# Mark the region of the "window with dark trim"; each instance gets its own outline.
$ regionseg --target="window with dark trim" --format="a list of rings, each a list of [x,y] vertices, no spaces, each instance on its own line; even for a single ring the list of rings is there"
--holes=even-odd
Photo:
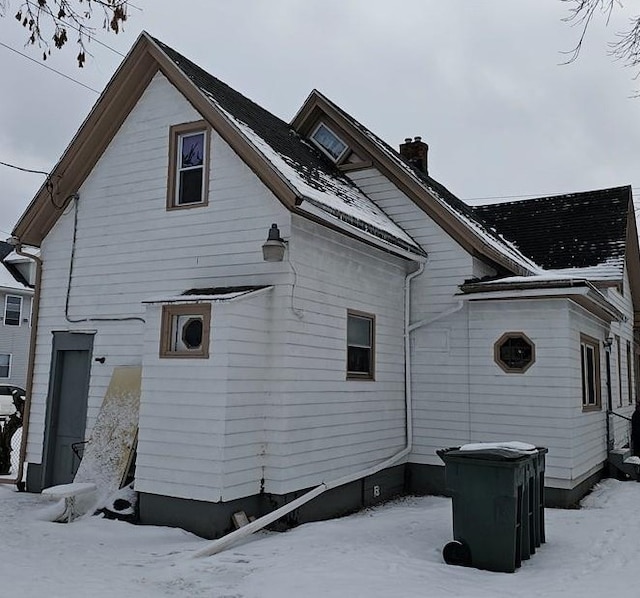
[[[518,332],[509,332],[502,335],[494,345],[494,359],[499,366],[507,373],[523,373],[527,371],[535,361],[535,347],[533,343],[524,333]]]
[[[580,349],[582,389],[582,404],[583,410],[599,410],[601,406],[600,371],[600,357],[599,342],[595,339],[586,335],[581,334],[580,339]]]
[[[18,296],[6,295],[5,301],[4,324],[8,326],[20,326],[21,315],[22,311],[22,297]]]
[[[184,208],[206,205],[208,196],[209,151],[210,141],[209,129],[204,121],[172,126],[170,130],[170,139],[167,209]]]
[[[375,316],[361,312],[349,311],[347,315],[347,379],[359,379],[374,380],[374,375],[375,329]]]
[[[160,350],[160,358],[208,358],[209,350],[211,304],[194,304],[192,305],[165,305],[162,309]]]
[[[0,354],[0,378],[10,378],[11,362],[11,354]]]
[[[315,129],[311,136],[311,139],[319,148],[322,151],[335,162],[339,162],[349,149],[346,143],[335,134],[329,127],[322,123],[320,123]]]

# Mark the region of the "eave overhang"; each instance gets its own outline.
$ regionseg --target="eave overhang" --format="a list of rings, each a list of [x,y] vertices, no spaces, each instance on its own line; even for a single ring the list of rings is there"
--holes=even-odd
[[[469,302],[480,301],[532,300],[551,299],[568,299],[579,305],[597,317],[609,323],[613,321],[622,322],[628,318],[602,293],[590,281],[573,279],[538,282],[532,285],[524,282],[514,283],[501,283],[497,281],[489,283],[470,283],[460,286],[462,293],[458,295],[461,300]]]

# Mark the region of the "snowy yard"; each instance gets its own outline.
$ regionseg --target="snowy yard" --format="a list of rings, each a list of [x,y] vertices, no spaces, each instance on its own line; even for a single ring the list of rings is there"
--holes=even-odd
[[[559,597],[601,598],[606,595],[622,598],[638,596],[636,569],[640,552],[640,483],[605,481],[584,502],[582,510],[547,510],[547,543],[514,574],[493,573],[443,564],[440,548],[451,539],[451,502],[441,497],[407,498],[342,519],[305,525],[284,533],[265,533],[214,557],[196,559],[191,556],[207,542],[178,529],[136,526],[90,516],[68,525],[38,520],[38,514],[49,504],[39,495],[29,495],[0,485],[0,595],[26,598],[185,597],[232,598],[392,598],[417,597],[496,598]]]

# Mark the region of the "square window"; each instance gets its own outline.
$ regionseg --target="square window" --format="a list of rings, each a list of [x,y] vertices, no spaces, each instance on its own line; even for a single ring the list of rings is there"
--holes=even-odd
[[[311,140],[326,154],[335,162],[339,162],[340,160],[345,154],[348,148],[347,144],[342,141],[334,132],[325,125],[321,123],[315,129],[311,136]]]
[[[195,304],[193,305],[169,305],[163,306],[162,311],[160,353],[160,358],[208,358],[209,354],[210,322],[211,308],[210,304]]]
[[[375,317],[369,314],[365,314],[358,312],[349,311],[347,315],[347,379],[363,379],[374,380],[374,350],[375,328]]]
[[[11,354],[0,354],[0,378],[10,378],[11,358]]]
[[[170,143],[167,204],[168,209],[182,208],[206,205],[208,194],[208,150],[210,143],[209,129],[204,121],[173,126],[170,130]]]
[[[599,349],[599,343],[597,340],[582,334],[580,340],[581,375],[582,383],[582,403],[583,411],[601,409],[600,376]]]
[[[6,295],[5,302],[4,324],[8,326],[19,326],[21,317],[22,307],[22,297]]]

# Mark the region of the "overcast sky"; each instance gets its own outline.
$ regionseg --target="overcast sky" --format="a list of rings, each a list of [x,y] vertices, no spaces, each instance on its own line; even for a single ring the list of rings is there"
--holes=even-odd
[[[77,50],[71,42],[67,51],[55,53],[46,64],[101,92],[124,55],[143,28],[283,119],[290,120],[313,87],[319,90],[396,148],[406,136],[421,135],[430,147],[430,174],[463,199],[552,194],[631,184],[640,197],[640,99],[630,98],[640,88],[631,71],[607,57],[607,45],[634,15],[626,2],[606,27],[604,19],[593,22],[579,60],[569,66],[560,66],[579,37],[578,29],[562,22],[569,5],[557,0],[328,0],[135,0],[124,32],[116,36],[99,31],[97,38],[115,51],[91,41],[87,67],[78,70],[74,58]],[[39,50],[24,46],[26,34],[13,18],[20,1],[10,0],[9,14],[0,20],[0,161],[36,170],[50,171],[99,95],[7,49],[7,45],[39,61]],[[45,177],[0,166],[0,237],[7,236]]]

